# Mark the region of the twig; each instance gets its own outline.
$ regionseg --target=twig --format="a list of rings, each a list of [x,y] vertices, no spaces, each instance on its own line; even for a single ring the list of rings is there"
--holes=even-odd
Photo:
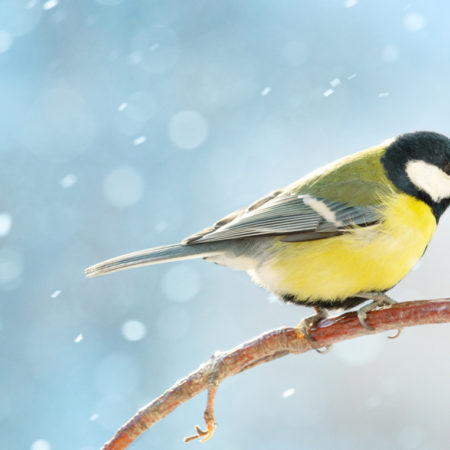
[[[218,386],[223,379],[258,365],[289,354],[298,354],[314,349],[298,328],[285,327],[268,332],[237,347],[225,352],[216,352],[207,363],[200,366],[197,370],[178,382],[159,397],[137,412],[135,416],[117,431],[113,439],[104,445],[103,450],[123,450],[145,431],[169,414],[179,406],[204,390],[208,390],[207,406],[204,416],[208,431],[202,431],[198,425],[196,428],[197,434],[184,440],[188,441],[201,437],[203,442],[211,437],[215,428],[214,411],[214,399]],[[355,312],[346,313],[336,317],[324,319],[310,329],[310,336],[316,340],[318,346],[323,347],[360,336],[419,325],[450,322],[450,298],[399,303],[372,311],[368,314],[366,322],[376,330],[371,332],[361,326]]]

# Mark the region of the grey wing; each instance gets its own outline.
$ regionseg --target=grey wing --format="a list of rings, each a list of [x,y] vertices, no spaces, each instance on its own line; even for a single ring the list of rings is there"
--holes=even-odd
[[[379,209],[371,206],[353,206],[344,202],[329,201],[323,198],[306,195],[274,195],[263,202],[259,201],[248,208],[237,212],[218,222],[210,228],[187,238],[183,243],[192,244],[269,235],[286,235],[281,240],[290,242],[320,239],[345,233],[355,226],[366,226],[380,221],[381,217]]]

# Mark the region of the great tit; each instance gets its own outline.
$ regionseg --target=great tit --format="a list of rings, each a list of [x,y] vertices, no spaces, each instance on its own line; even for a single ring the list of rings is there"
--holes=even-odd
[[[450,203],[450,140],[441,134],[430,132],[415,132],[401,135],[389,141],[346,157],[317,170],[284,188],[275,191],[248,206],[230,214],[209,227],[184,239],[181,243],[138,251],[101,262],[86,269],[86,274],[91,277],[133,267],[196,258],[200,258],[229,267],[246,271],[256,283],[289,302],[315,307],[317,312],[310,325],[322,317],[328,309],[346,309],[354,307],[369,299],[373,299],[372,305],[361,309],[360,322],[365,326],[364,318],[368,310],[391,301],[385,293],[399,282],[413,267],[424,253],[440,218]]]

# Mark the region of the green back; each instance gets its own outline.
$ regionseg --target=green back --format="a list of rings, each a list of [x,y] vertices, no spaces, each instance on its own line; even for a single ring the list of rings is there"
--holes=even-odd
[[[370,223],[378,219],[373,207],[380,206],[385,195],[397,190],[387,178],[381,160],[387,145],[381,145],[352,155],[337,161],[305,177],[281,190],[277,190],[247,207],[236,211],[211,226],[185,239],[184,244],[209,242],[278,234],[295,234],[296,241],[324,238],[329,228],[324,228],[323,217],[299,199],[299,196],[308,194],[314,197],[320,197],[326,200],[327,204],[331,202],[340,202],[338,209],[341,215],[342,229],[348,226]],[[336,230],[335,224],[329,224],[334,237]]]
[[[295,194],[307,194],[325,198],[331,201],[345,202],[354,205],[378,205],[382,196],[397,189],[387,178],[380,159],[385,152],[386,145],[382,145],[362,151],[339,160],[288,186],[285,192],[291,192]]]

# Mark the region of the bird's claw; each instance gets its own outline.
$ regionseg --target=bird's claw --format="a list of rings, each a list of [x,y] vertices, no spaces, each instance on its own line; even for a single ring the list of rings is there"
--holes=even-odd
[[[324,348],[318,347],[316,339],[310,334],[310,330],[312,326],[316,325],[322,319],[327,317],[327,313],[325,309],[320,308],[316,308],[316,315],[303,319],[298,325],[303,335],[309,342],[312,348],[318,352],[318,353],[323,354],[328,353],[331,349],[333,345],[329,345]]]
[[[357,313],[358,319],[361,326],[370,331],[375,331],[375,328],[367,324],[366,320],[367,318],[367,313],[368,311],[363,308],[362,308],[357,311]],[[367,306],[372,306],[372,304],[371,304]]]
[[[375,328],[367,324],[366,320],[368,312],[369,312],[379,307],[387,305],[391,305],[397,303],[397,302],[385,294],[383,293],[370,293],[366,294],[361,294],[361,297],[366,298],[372,300],[371,303],[359,309],[357,312],[358,319],[361,326],[370,331],[375,331]],[[402,328],[399,328],[393,336],[387,336],[391,339],[395,339],[401,334]]]

